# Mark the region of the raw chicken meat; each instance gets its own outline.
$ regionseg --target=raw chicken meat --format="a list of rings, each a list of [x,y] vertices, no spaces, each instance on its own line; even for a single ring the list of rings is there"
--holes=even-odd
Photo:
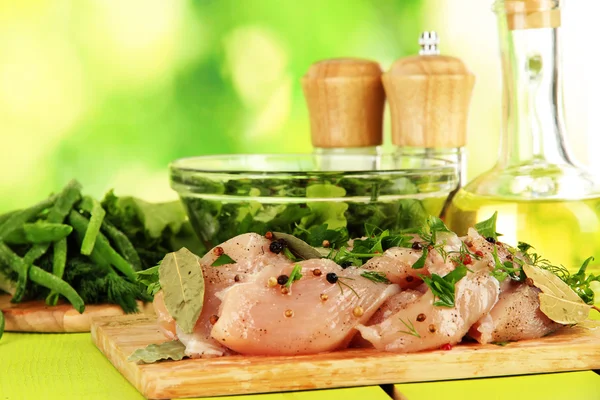
[[[430,290],[407,305],[401,303],[397,305],[397,311],[381,322],[370,326],[361,325],[357,327],[363,338],[370,342],[376,348],[380,350],[400,352],[413,352],[437,348],[445,344],[453,344],[459,343],[471,326],[485,314],[490,311],[497,301],[499,293],[499,282],[484,271],[471,273],[456,283],[455,308],[439,307],[433,306],[434,296]]]
[[[240,235],[227,241],[208,252],[200,261],[205,281],[205,291],[203,309],[192,334],[185,333],[175,324],[173,319],[166,312],[160,296],[155,308],[159,317],[159,324],[168,338],[178,338],[186,347],[186,355],[193,357],[220,356],[231,352],[210,336],[214,321],[219,314],[219,309],[221,301],[217,294],[237,283],[243,282],[256,271],[262,269],[265,265],[282,263],[286,265],[290,265],[290,260],[282,254],[276,254],[269,251],[270,241],[261,235],[251,233]],[[212,267],[212,264],[223,254],[227,254],[235,263]]]
[[[453,270],[455,267],[450,257],[443,258],[438,250],[430,250],[426,259],[424,267],[419,269],[413,269],[412,266],[423,254],[423,250],[417,250],[410,248],[393,247],[387,250],[379,257],[374,257],[363,265],[363,268],[384,273],[391,282],[399,284],[403,289],[408,288],[414,288],[422,283],[419,275],[429,276],[433,273],[444,276]],[[446,253],[459,252],[462,242],[454,233],[444,233],[438,233],[436,244],[445,243],[443,248]]]
[[[212,331],[212,337],[236,352],[251,355],[288,355],[311,354],[345,348],[356,333],[355,326],[366,322],[386,299],[400,291],[398,285],[377,283],[361,276],[364,270],[355,268],[343,269],[332,261],[325,259],[313,259],[292,264],[267,266],[257,273],[252,281],[231,287],[224,295],[220,317]],[[284,274],[289,275],[296,264],[301,267],[302,278],[292,283],[290,293],[283,294],[281,285],[268,285],[269,280]],[[329,274],[335,274],[338,279],[333,279]]]
[[[155,312],[157,316],[157,322],[161,331],[168,339],[173,340],[177,339],[176,330],[176,323],[172,316],[171,316],[166,308],[164,301],[164,295],[162,290],[155,294],[153,302],[153,307]]]
[[[512,282],[500,294],[498,303],[493,307],[491,311],[474,324],[469,331],[469,336],[481,343],[512,341],[539,338],[553,332],[563,325],[554,322],[541,312],[538,295],[540,290],[522,283]]]

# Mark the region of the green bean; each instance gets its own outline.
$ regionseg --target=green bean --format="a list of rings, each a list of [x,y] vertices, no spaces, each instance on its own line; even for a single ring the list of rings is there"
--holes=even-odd
[[[55,203],[57,196],[52,196],[31,207],[18,212],[12,213],[0,226],[0,240],[2,240],[15,230],[21,227],[25,223],[29,221],[46,209],[53,206]]]
[[[8,212],[4,214],[0,215],[0,226],[5,222],[13,215],[21,211],[22,210],[13,210],[15,211]]]
[[[47,222],[59,224],[63,222],[65,218],[75,203],[79,200],[81,196],[80,192],[81,186],[77,181],[72,180],[64,188],[48,212]],[[46,253],[51,243],[37,243],[24,255],[24,262],[28,264],[33,264],[39,258]],[[26,267],[22,272],[24,275],[23,277],[20,272],[16,293],[20,296],[15,296],[17,301],[24,294],[28,273]]]
[[[66,298],[78,312],[83,313],[85,305],[82,299],[76,291],[65,281],[53,275],[34,265],[31,265],[27,275],[32,281],[42,286],[55,291]],[[0,261],[8,265],[12,269],[20,275],[27,271],[28,265],[25,260],[16,254],[4,243],[0,241]]]
[[[3,240],[5,243],[10,244],[18,244],[16,245],[28,244],[28,241],[25,235],[25,233],[23,227],[21,227],[14,230],[7,235]]]
[[[95,257],[105,260],[119,270],[133,282],[135,281],[136,275],[132,266],[112,248],[107,238],[101,233],[99,233],[96,238],[95,246],[90,256],[95,262]],[[76,211],[71,211],[69,215],[69,222],[73,227],[80,237],[84,237],[86,231],[89,224],[89,220]]]
[[[111,223],[105,219],[103,219],[101,227],[102,231],[108,238],[122,257],[131,264],[135,271],[139,271],[142,270],[142,264],[138,253],[133,245],[126,235],[118,229]],[[92,213],[93,203],[93,199],[87,196],[86,196],[79,205],[82,210]]]
[[[19,273],[16,289],[11,299],[11,303],[19,303],[22,301],[25,294],[28,280],[29,272],[31,268],[32,264],[25,262],[24,268]]]
[[[2,337],[4,332],[5,326],[5,320],[4,315],[1,309],[0,312],[0,340]]]
[[[52,273],[59,278],[63,277],[66,264],[67,252],[67,242],[66,237],[62,239],[53,243],[53,264]],[[46,304],[54,306],[58,303],[59,296],[56,291],[52,290],[46,298]]]
[[[83,203],[91,202],[91,209],[90,211],[91,217],[84,236],[81,247],[81,254],[89,256],[92,252],[103,221],[106,213],[99,202],[96,200],[86,196],[84,199]]]
[[[102,230],[105,234],[108,237],[119,252],[133,267],[135,271],[142,271],[142,265],[141,260],[137,251],[127,236],[108,221],[104,220],[102,226]]]
[[[48,222],[55,223],[62,223],[73,207],[76,202],[81,198],[81,185],[75,180],[71,180],[63,189],[54,206],[50,210],[47,219]]]
[[[71,226],[60,223],[52,223],[40,221],[34,223],[27,223],[23,225],[23,231],[28,242],[33,243],[48,243],[58,241],[66,237],[71,233],[73,229]]]

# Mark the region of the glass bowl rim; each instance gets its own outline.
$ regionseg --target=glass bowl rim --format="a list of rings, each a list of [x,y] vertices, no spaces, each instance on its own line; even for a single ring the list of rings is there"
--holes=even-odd
[[[421,167],[417,168],[393,168],[371,169],[353,169],[349,171],[340,169],[322,170],[294,169],[288,168],[275,171],[271,170],[234,169],[201,168],[191,164],[204,161],[235,159],[239,160],[256,158],[264,160],[269,158],[278,159],[284,161],[298,159],[310,160],[315,158],[338,160],[382,160],[391,159],[395,156],[392,152],[380,155],[354,154],[323,154],[301,153],[235,153],[233,154],[216,154],[185,157],[177,159],[169,163],[169,170],[204,174],[225,175],[271,176],[292,175],[326,175],[337,174],[383,176],[393,174],[409,176],[415,174],[440,173],[444,172],[458,174],[457,167],[446,160],[440,159],[427,159],[428,162],[437,161],[439,165]],[[423,158],[412,155],[403,155],[402,158],[406,159],[423,160]]]

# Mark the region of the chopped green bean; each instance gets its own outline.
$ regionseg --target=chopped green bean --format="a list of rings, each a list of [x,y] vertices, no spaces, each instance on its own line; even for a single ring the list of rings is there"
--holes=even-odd
[[[51,290],[54,290],[65,297],[73,306],[78,312],[82,313],[85,307],[84,303],[79,295],[68,283],[36,266],[32,265],[29,269],[28,274],[29,279],[34,282]],[[28,266],[24,259],[15,254],[6,244],[0,241],[0,262],[3,262],[20,275],[27,271]]]
[[[67,255],[67,242],[66,238],[65,238],[53,243],[53,266],[52,273],[59,278],[62,278],[65,270]],[[46,298],[46,303],[49,305],[55,305],[58,303],[59,295],[56,291],[52,290]]]
[[[112,265],[125,275],[133,282],[136,280],[136,275],[132,266],[112,248],[107,238],[102,233],[98,233],[93,251],[90,256],[96,263],[96,257],[104,260]],[[75,230],[80,238],[83,238],[89,224],[89,220],[79,213],[75,211],[71,211],[69,215],[69,222]]]
[[[106,213],[101,204],[96,200],[86,196],[84,199],[83,203],[87,202],[91,202],[92,206],[90,211],[91,217],[84,236],[81,247],[81,254],[89,256],[92,252],[103,221]]]
[[[75,180],[71,180],[65,187],[56,201],[56,203],[50,210],[47,219],[48,222],[55,223],[62,223],[73,207],[76,202],[80,200],[82,186]]]
[[[142,269],[142,265],[140,257],[134,246],[125,234],[118,229],[111,223],[108,220],[104,219],[101,226],[102,231],[108,238],[122,257],[131,264],[135,271],[139,271]],[[87,196],[80,202],[79,207],[83,210],[91,214],[93,209],[94,200]]]
[[[54,205],[57,197],[58,196],[54,195],[31,207],[18,212],[12,213],[0,226],[0,241],[16,229],[20,228],[25,223],[34,218],[43,211]]]
[[[81,197],[81,186],[77,181],[73,180],[67,184],[58,197],[54,196],[56,200],[48,212],[47,221],[49,223],[61,224],[73,206]],[[38,243],[33,246],[25,255],[23,259],[26,264],[33,264],[39,258],[46,253],[50,245],[49,243]],[[21,296],[25,293],[28,273],[28,268],[23,268],[20,273],[16,293]],[[20,301],[19,296],[16,297],[15,301]],[[4,224],[7,225],[10,223],[10,219]],[[27,274],[22,277],[21,274]],[[0,230],[5,226],[3,225]]]
[[[19,303],[22,301],[25,294],[28,280],[29,272],[31,268],[32,264],[25,262],[24,268],[19,274],[16,289],[11,299],[11,303]]]
[[[23,229],[25,237],[29,243],[49,243],[57,241],[67,237],[71,233],[73,229],[71,226],[60,223],[54,223],[39,221],[35,223],[27,223],[23,225]]]
[[[133,267],[135,271],[142,271],[142,264],[138,252],[126,235],[109,222],[105,220],[102,225],[102,230],[107,237],[108,237],[119,252]]]

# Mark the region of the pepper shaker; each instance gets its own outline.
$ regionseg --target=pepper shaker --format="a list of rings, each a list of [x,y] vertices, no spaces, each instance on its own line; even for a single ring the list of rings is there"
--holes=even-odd
[[[468,113],[475,78],[460,59],[439,54],[439,36],[434,32],[423,32],[419,41],[421,48],[418,56],[412,56],[400,59],[393,63],[389,71],[384,74],[382,79],[391,110],[392,136],[393,143],[396,147],[398,167],[411,168],[419,166],[406,164],[420,158],[422,165],[427,165],[428,160],[443,159],[457,166],[459,174],[459,186],[465,181],[466,169],[465,151]]]
[[[311,137],[315,154],[324,156],[321,161],[321,168],[326,170],[332,168],[345,170],[370,169],[376,168],[383,137],[382,131],[385,94],[381,80],[382,70],[379,64],[373,61],[355,58],[341,58],[324,60],[313,64],[302,79],[302,85],[310,117]],[[362,157],[357,159],[340,157],[333,165],[329,165],[336,155],[369,155],[373,157]]]

